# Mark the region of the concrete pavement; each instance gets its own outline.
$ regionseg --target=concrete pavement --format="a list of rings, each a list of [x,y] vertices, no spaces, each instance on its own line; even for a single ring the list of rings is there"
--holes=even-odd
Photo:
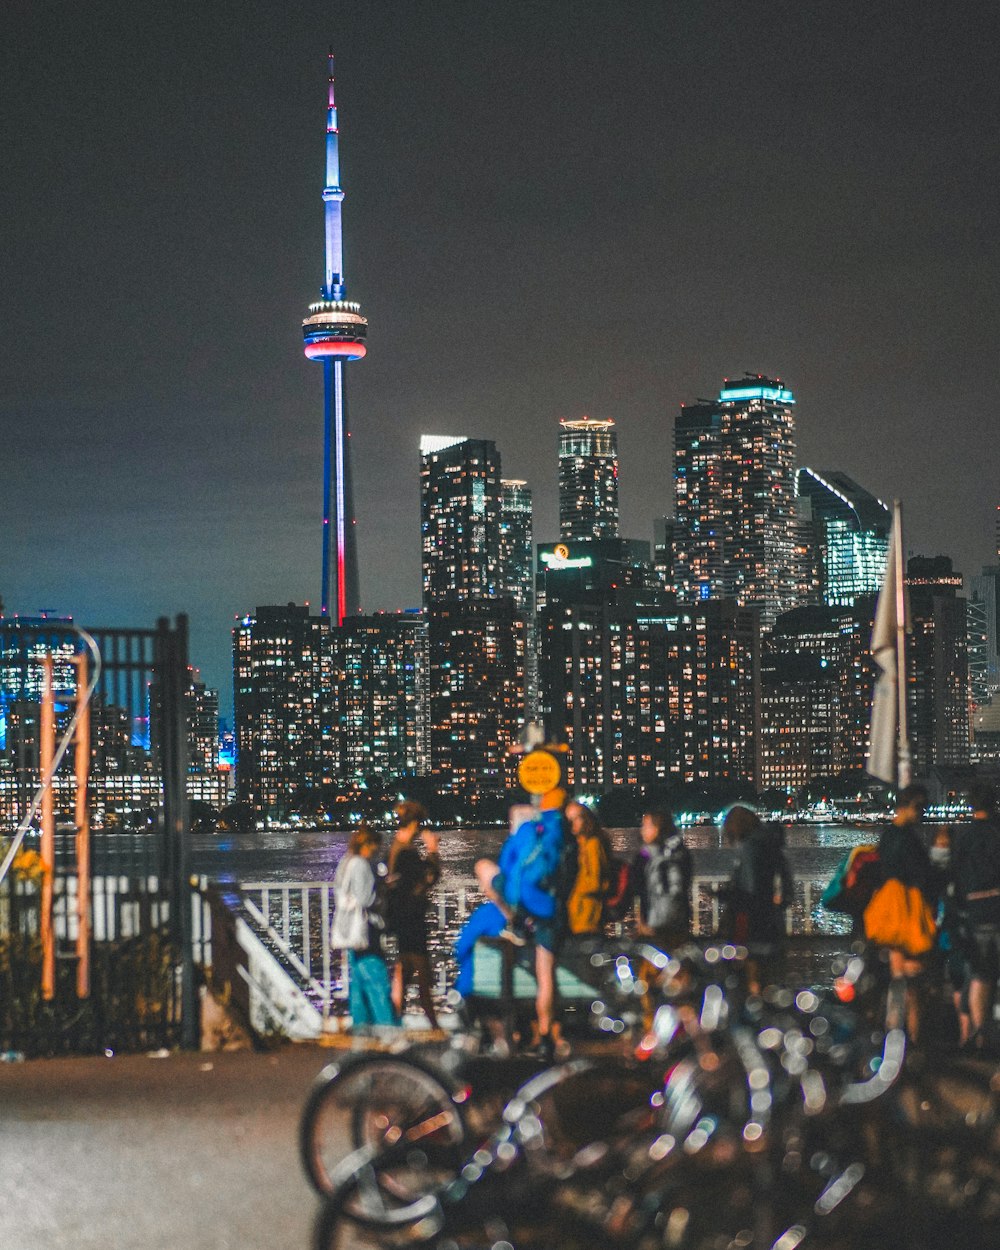
[[[306,1250],[318,1204],[298,1160],[297,1121],[311,1080],[332,1056],[328,1049],[290,1046],[269,1054],[247,1052],[43,1060],[0,1066],[0,1250]]]
[[[237,1052],[43,1060],[0,1066],[0,1250],[309,1250],[318,1203],[298,1163],[298,1120],[311,1080],[338,1051],[314,1046],[288,1046],[272,1053]],[[894,1104],[893,1123],[906,1134],[979,1125],[989,1175],[1000,1185],[996,1105],[1000,1092],[1000,1071],[995,1064],[954,1061],[934,1055],[921,1057]],[[932,1173],[959,1187],[965,1178],[951,1174],[944,1162]],[[986,1241],[957,1239],[954,1245],[996,1245],[994,1223]]]

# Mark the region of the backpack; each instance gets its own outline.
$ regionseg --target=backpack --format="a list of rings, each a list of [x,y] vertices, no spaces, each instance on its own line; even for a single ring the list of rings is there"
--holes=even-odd
[[[620,921],[624,919],[632,904],[631,871],[629,863],[619,857],[612,856],[609,863],[609,887],[604,902],[604,919],[614,921]]]
[[[877,847],[870,844],[863,844],[853,848],[837,868],[821,897],[821,903],[825,909],[859,918],[863,915],[876,890],[882,882],[880,861]]]
[[[548,919],[555,915],[558,901],[565,901],[571,891],[576,874],[576,840],[565,836],[560,813],[546,811],[537,819],[523,822],[500,851],[500,866],[503,877],[503,896],[509,907],[523,910],[542,919]]]

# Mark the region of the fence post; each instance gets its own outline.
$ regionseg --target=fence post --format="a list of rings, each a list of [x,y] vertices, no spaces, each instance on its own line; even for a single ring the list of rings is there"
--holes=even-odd
[[[172,630],[167,618],[159,618],[157,628],[156,666],[160,689],[159,712],[162,726],[161,749],[165,834],[168,842],[168,859],[171,869],[171,924],[180,953],[181,979],[181,1048],[195,1051],[200,1045],[199,1006],[194,971],[192,920],[192,889],[189,877],[189,847],[190,827],[187,794],[187,739],[188,733],[186,696],[190,678],[188,666],[188,617],[180,614]]]
[[[40,845],[43,872],[41,886],[40,922],[42,957],[41,992],[43,1000],[50,1001],[55,997],[55,935],[53,925],[55,874],[55,821],[53,768],[56,736],[54,690],[54,664],[51,650],[45,652],[42,662],[43,676],[40,715],[40,728],[39,765],[41,778],[45,787],[42,797],[40,819],[41,838]]]

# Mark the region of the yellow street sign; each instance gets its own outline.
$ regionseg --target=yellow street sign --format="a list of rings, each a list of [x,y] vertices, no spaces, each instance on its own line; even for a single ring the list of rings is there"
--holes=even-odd
[[[560,783],[562,776],[562,770],[556,758],[545,750],[534,750],[520,761],[518,768],[518,779],[521,785],[529,794],[540,796],[556,788]]]

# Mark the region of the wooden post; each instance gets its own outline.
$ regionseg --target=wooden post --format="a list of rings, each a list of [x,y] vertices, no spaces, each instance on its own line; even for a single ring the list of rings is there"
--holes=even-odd
[[[80,654],[75,658],[77,718],[75,745],[75,807],[78,923],[77,930],[77,979],[76,990],[78,998],[88,998],[90,993],[90,914],[91,880],[90,837],[88,790],[90,766],[90,709],[87,693],[89,681],[89,667],[87,654]]]
[[[41,801],[40,818],[41,832],[40,851],[42,866],[40,930],[42,950],[41,990],[44,1001],[51,1001],[55,995],[55,941],[53,923],[54,880],[55,862],[55,822],[53,776],[55,745],[54,663],[51,653],[47,653],[42,660],[42,682],[39,735],[39,761],[41,782],[44,788]]]

